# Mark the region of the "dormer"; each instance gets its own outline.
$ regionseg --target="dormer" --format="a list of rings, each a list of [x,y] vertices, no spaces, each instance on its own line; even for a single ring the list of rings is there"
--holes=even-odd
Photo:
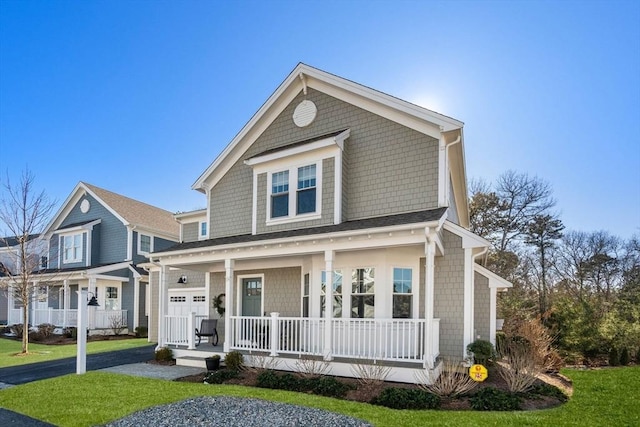
[[[200,210],[178,213],[173,216],[180,225],[180,242],[190,242],[207,239],[209,235],[208,233],[207,210],[205,209],[200,209]]]

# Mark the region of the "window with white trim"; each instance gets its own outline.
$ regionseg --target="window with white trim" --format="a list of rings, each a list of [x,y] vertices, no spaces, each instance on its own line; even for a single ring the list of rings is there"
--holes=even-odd
[[[393,318],[412,318],[413,293],[412,278],[412,269],[408,268],[393,268]]]
[[[342,270],[334,270],[332,287],[333,291],[333,318],[342,318],[342,305],[343,300],[342,293],[342,289],[343,277]],[[326,297],[326,271],[321,271],[321,295],[320,299],[321,305],[321,317],[325,317]]]
[[[62,237],[63,255],[63,263],[73,263],[82,261],[82,246],[83,242],[82,233],[77,233],[79,234],[66,235]]]
[[[205,221],[201,221],[199,224],[199,239],[203,239],[207,237],[207,222]]]
[[[138,254],[142,254],[147,255],[151,252],[153,251],[153,240],[151,236],[149,235],[139,233],[138,236]]]
[[[375,268],[371,267],[365,268],[352,269],[352,284],[351,307],[351,318],[373,318],[375,314]]]
[[[289,170],[278,172],[272,174],[271,197],[271,218],[287,217],[289,214]]]
[[[119,291],[118,287],[109,287],[111,286],[105,288],[105,310],[118,310],[120,309],[119,305],[118,292]]]
[[[296,212],[298,215],[308,213],[312,213],[316,212],[316,164],[300,167],[298,169],[298,179],[296,201]]]
[[[306,273],[304,276],[303,288],[302,297],[302,317],[308,318],[309,316],[310,285],[310,274]]]

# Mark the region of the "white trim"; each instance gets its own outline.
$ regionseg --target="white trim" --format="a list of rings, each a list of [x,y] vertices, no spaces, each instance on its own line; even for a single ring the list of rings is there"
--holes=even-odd
[[[419,319],[419,282],[420,272],[419,263],[417,270],[414,264],[402,264],[394,262],[391,262],[389,266],[389,276],[387,281],[390,285],[391,296],[390,303],[390,314],[388,317],[391,319],[404,319],[402,318],[393,318],[393,306],[394,302],[393,299],[394,295],[409,295],[412,297],[411,310],[411,316],[405,319]],[[394,269],[411,270],[411,293],[394,293]]]
[[[127,226],[127,255],[126,260],[131,261],[133,258],[133,229],[131,226]]]
[[[184,288],[170,288],[169,287],[168,292],[204,292],[206,291],[206,287],[186,287]]]
[[[253,177],[252,200],[252,233],[253,235],[257,234],[257,204],[258,182],[258,173],[254,168],[253,173]],[[267,188],[269,188],[269,184],[267,184]],[[266,175],[269,177],[269,174]]]
[[[128,269],[131,265],[129,262],[125,261],[116,264],[112,264],[104,266],[94,268],[86,270],[87,274],[100,274],[118,270],[123,269]]]
[[[245,274],[236,276],[236,297],[237,295],[236,307],[238,315],[242,317],[242,300],[243,296],[242,289],[242,283],[243,279],[260,278],[261,280],[261,307],[259,317],[263,317],[264,310],[265,284],[264,273],[259,273],[257,274]]]
[[[474,270],[483,276],[489,279],[489,287],[498,289],[503,288],[508,288],[513,287],[512,283],[501,277],[479,264],[475,263],[474,266]]]
[[[134,331],[139,326],[140,308],[140,277],[134,277],[134,284],[133,282],[134,289],[134,299],[133,322],[132,326]]]
[[[180,222],[185,219],[190,219],[193,217],[206,217],[206,208],[202,209],[200,209],[192,211],[177,213],[173,215],[176,220]]]
[[[209,225],[206,219],[204,220],[198,221],[198,240],[205,240],[208,238],[209,234]],[[202,226],[205,225],[206,227],[206,232],[203,236],[202,231]]]
[[[489,328],[489,340],[495,347],[496,341],[496,326],[497,319],[496,321],[497,313],[497,288],[489,288],[490,298],[490,312],[489,319],[490,323]]]
[[[463,306],[463,336],[462,357],[466,357],[466,347],[474,341],[473,329],[474,317],[474,284],[473,275],[474,271],[473,264],[473,248],[464,248],[464,283]]]
[[[343,174],[342,165],[343,155],[343,150],[339,150],[334,158],[334,211],[333,213],[334,217],[333,224],[336,225],[342,223],[342,196]]]
[[[447,170],[447,164],[446,153],[447,155],[446,144],[444,138],[444,136],[440,136],[438,143],[438,207],[450,206],[449,205],[447,186],[446,182],[448,181]]]
[[[154,243],[155,237],[153,234],[145,233],[147,232],[136,231],[137,235],[137,254],[142,256],[149,257],[149,253],[153,253],[154,249]],[[150,241],[149,246],[149,251],[142,251],[141,248],[141,238],[143,235],[149,237]]]
[[[84,235],[87,231],[80,231],[78,232],[59,234],[59,246],[61,249],[61,264],[58,268],[62,268],[62,265],[67,264],[73,264],[82,262],[82,258],[85,253],[84,246]],[[75,241],[75,236],[80,236],[80,245],[77,252],[79,254],[79,258],[75,257],[76,258],[66,259],[65,256],[66,251],[65,238],[70,237]]]
[[[484,248],[490,246],[490,242],[483,238],[460,226],[454,223],[447,220],[444,224],[444,229],[462,238],[462,247],[466,249],[467,248]]]

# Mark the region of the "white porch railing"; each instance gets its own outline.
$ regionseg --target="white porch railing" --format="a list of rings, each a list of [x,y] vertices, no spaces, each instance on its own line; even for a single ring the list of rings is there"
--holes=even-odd
[[[191,313],[187,316],[175,315],[165,315],[165,336],[164,345],[168,345],[185,346],[189,349],[195,349],[195,328],[200,328],[201,319],[207,318],[207,315],[196,315],[195,313]]]
[[[71,309],[65,310],[48,308],[49,309],[41,309],[31,310],[29,318],[29,323],[36,326],[40,324],[47,323],[60,327],[73,327],[77,326],[77,309]],[[91,329],[108,329],[112,327],[114,323],[127,324],[128,314],[127,310],[89,310],[89,325]],[[22,323],[22,308],[18,309],[9,309],[8,324],[14,324]]]

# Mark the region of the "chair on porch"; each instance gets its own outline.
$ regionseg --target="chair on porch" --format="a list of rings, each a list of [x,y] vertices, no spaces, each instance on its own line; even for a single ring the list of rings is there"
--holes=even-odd
[[[196,346],[200,344],[202,337],[212,337],[211,343],[214,347],[218,344],[218,340],[217,325],[218,319],[202,319],[200,329],[196,328],[195,333],[198,339]]]

